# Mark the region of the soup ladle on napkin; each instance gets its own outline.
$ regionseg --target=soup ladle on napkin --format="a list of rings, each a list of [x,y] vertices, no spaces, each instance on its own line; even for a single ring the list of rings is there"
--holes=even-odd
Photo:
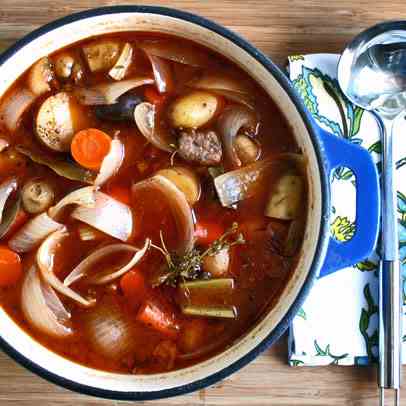
[[[396,198],[395,167],[393,135],[395,122],[406,110],[406,21],[394,21],[378,24],[357,35],[344,51],[340,59],[338,69],[338,78],[341,89],[350,101],[364,109],[373,111],[381,127],[382,141],[382,174],[381,178],[382,192],[381,229],[381,259],[379,271],[379,359],[378,384],[380,389],[380,405],[384,406],[385,388],[394,389],[396,406],[400,403],[402,311],[402,286],[399,259]]]

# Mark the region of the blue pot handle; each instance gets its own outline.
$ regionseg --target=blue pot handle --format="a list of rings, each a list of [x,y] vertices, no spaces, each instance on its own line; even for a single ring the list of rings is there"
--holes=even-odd
[[[343,166],[352,170],[355,175],[357,192],[356,197],[356,229],[353,238],[346,242],[339,242],[330,236],[327,252],[319,277],[323,277],[343,268],[356,264],[369,256],[375,247],[379,232],[380,221],[380,199],[379,178],[376,167],[368,151],[364,148],[331,134],[315,124],[316,132],[321,140],[324,147],[325,166],[330,179],[335,168]]]

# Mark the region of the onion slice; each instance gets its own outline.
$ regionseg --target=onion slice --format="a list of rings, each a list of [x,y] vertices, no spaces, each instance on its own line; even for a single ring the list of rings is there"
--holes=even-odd
[[[6,140],[2,138],[0,138],[0,152],[4,151],[5,149],[9,147],[9,142]]]
[[[20,122],[22,116],[28,108],[32,105],[36,98],[36,96],[30,91],[25,88],[18,87],[6,97],[0,107],[0,123],[4,124],[7,129],[11,132],[14,132],[17,128]]]
[[[63,228],[63,224],[61,224],[52,219],[46,212],[45,212],[38,215],[29,221],[16,232],[13,237],[9,240],[8,244],[11,249],[17,252],[22,253],[28,252],[40,244],[43,239],[56,230]]]
[[[95,264],[102,259],[102,258],[121,251],[135,253],[129,262],[124,266],[115,271],[111,272],[108,274],[99,275],[97,274],[91,277],[88,282],[92,284],[97,284],[97,285],[109,283],[125,274],[139,262],[146,253],[150,246],[150,241],[148,238],[144,244],[143,248],[139,249],[127,244],[114,244],[103,247],[95,251],[77,265],[69,275],[65,279],[63,283],[65,286],[69,286],[86,275]]]
[[[244,105],[252,110],[255,110],[255,106],[254,99],[248,95],[243,93],[234,92],[227,90],[219,89],[215,89],[217,90],[212,90],[213,93],[217,95],[222,96],[227,99],[233,102]]]
[[[68,205],[72,204],[76,204],[81,206],[90,208],[95,206],[95,202],[96,198],[95,196],[96,188],[92,186],[88,186],[76,190],[70,193],[63,198],[53,207],[49,208],[48,213],[51,218],[55,218],[59,215],[63,208],[64,208]]]
[[[197,79],[195,79],[188,83],[188,86],[196,89],[209,90],[216,94],[223,96],[229,100],[246,106],[253,110],[255,109],[255,104],[253,99],[250,95],[252,94],[250,87],[246,85],[243,81],[232,78],[230,75],[225,75],[217,73],[208,73]]]
[[[89,225],[109,235],[122,241],[126,241],[131,237],[133,226],[133,221],[131,209],[126,205],[97,190],[95,193],[95,202],[94,207],[86,207],[80,206],[74,209],[71,215],[72,217]]]
[[[237,170],[231,171],[219,176],[214,179],[215,187],[219,198],[223,206],[228,207],[240,201],[253,196],[264,186],[264,181],[269,174],[274,163],[270,158],[265,160],[261,160]]]
[[[158,117],[158,114],[155,106],[148,102],[144,102],[137,105],[134,111],[134,119],[139,130],[148,141],[157,148],[167,152],[173,152],[175,143],[168,130],[163,126]]]
[[[19,195],[16,199],[9,203],[2,214],[2,220],[0,224],[0,238],[1,238],[6,235],[11,228],[15,222],[20,211],[21,205],[21,196]]]
[[[27,321],[34,327],[41,332],[55,337],[62,338],[68,337],[72,335],[73,331],[68,322],[71,316],[62,303],[52,288],[46,283],[41,280],[38,274],[38,271],[34,265],[28,271],[23,282],[21,294],[21,309]]]
[[[236,137],[241,128],[246,127],[252,128],[257,126],[257,122],[256,117],[253,111],[244,106],[236,105],[225,110],[218,120],[218,127],[223,143],[226,157],[233,168],[240,167],[241,165],[241,161],[235,150],[234,143]]]
[[[12,192],[16,190],[17,188],[17,180],[16,178],[12,178],[3,182],[0,186],[0,224],[3,220],[3,214],[6,203]]]
[[[188,83],[188,86],[199,89],[210,90],[216,91],[217,90],[222,90],[235,93],[250,94],[251,90],[249,86],[243,81],[232,78],[229,74],[213,73],[207,73],[199,78],[195,79]]]
[[[147,53],[147,54],[156,56],[176,62],[196,67],[206,67],[209,63],[209,59],[206,53],[186,44],[171,40],[146,40],[137,45]]]
[[[172,92],[174,85],[172,68],[168,61],[157,56],[154,56],[147,53],[147,55],[151,63],[152,68],[155,80],[155,83],[159,93],[163,93]]]
[[[130,79],[109,83],[105,83],[86,88],[81,87],[74,89],[73,93],[80,103],[84,105],[97,105],[114,104],[121,95],[132,89],[145,85],[154,83],[154,79],[146,76],[145,77],[141,77]]]
[[[228,172],[214,178],[215,187],[222,206],[229,207],[240,201],[254,196],[262,192],[267,193],[269,187],[270,181],[282,173],[292,169],[292,164],[300,172],[304,171],[305,163],[303,155],[294,153],[281,153],[262,160],[258,161],[239,169]]]
[[[156,190],[162,194],[167,200],[175,221],[178,233],[181,239],[177,248],[177,252],[181,255],[191,250],[194,244],[194,229],[193,212],[185,197],[184,193],[179,190],[171,181],[160,175],[156,175],[150,178],[135,184],[132,189],[132,194],[138,193],[149,189]]]
[[[129,315],[122,310],[117,302],[111,297],[103,297],[102,302],[97,306],[84,314],[83,321],[84,330],[87,334],[90,345],[100,354],[104,357],[115,360],[119,360],[134,352],[138,345],[135,332],[135,324]]]
[[[117,173],[123,162],[124,158],[124,146],[122,142],[118,139],[112,139],[109,153],[105,156],[102,162],[99,173],[95,180],[95,185],[100,186]]]
[[[55,253],[57,249],[61,247],[62,241],[69,236],[69,234],[64,227],[54,232],[45,239],[37,251],[36,260],[38,268],[44,280],[57,291],[86,307],[92,306],[96,302],[87,300],[62,283],[56,276],[53,271]]]

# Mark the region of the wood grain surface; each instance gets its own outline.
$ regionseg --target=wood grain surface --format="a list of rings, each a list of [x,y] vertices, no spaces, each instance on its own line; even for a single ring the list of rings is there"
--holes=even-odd
[[[155,1],[154,4],[174,7],[200,14],[232,29],[250,41],[279,64],[283,65],[289,54],[323,52],[340,52],[348,41],[359,31],[382,20],[406,18],[406,0],[382,0],[378,1],[358,0],[335,1],[315,0],[269,0],[251,1],[209,0]],[[286,365],[286,341],[280,342],[242,370],[213,387],[185,396],[152,402],[156,406],[178,405],[277,406],[282,405],[369,406],[378,404],[375,368],[330,367],[310,368],[291,368]],[[22,368],[4,354],[0,353],[0,406],[66,406],[127,405],[131,403],[101,400],[73,393],[49,383]],[[135,4],[131,1],[81,0],[0,0],[0,47],[4,48],[40,25],[70,13],[104,5],[125,4]],[[406,406],[406,392],[401,404]],[[152,2],[138,1],[138,5]],[[389,397],[387,404],[392,404]]]

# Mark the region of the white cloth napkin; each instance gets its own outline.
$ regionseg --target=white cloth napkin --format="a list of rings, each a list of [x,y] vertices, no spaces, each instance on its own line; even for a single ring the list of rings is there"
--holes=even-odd
[[[377,253],[364,261],[331,274],[318,280],[302,308],[292,322],[289,334],[289,362],[291,366],[337,364],[342,365],[365,364],[376,361],[378,346],[378,302]],[[339,56],[333,54],[291,55],[288,68],[290,79],[318,124],[335,135],[361,145],[370,152],[380,172],[380,147],[378,126],[372,114],[356,107],[343,98],[336,79],[337,64]],[[356,191],[352,171],[339,167],[334,176],[332,182],[332,194],[331,233],[340,241],[347,241],[354,232],[355,206]],[[395,155],[397,163],[398,208],[400,255],[403,276],[406,277],[406,120],[399,120],[395,130]],[[406,362],[406,346],[404,346],[403,361]],[[404,285],[404,299],[406,296],[406,290]],[[406,334],[402,340],[406,342]]]

